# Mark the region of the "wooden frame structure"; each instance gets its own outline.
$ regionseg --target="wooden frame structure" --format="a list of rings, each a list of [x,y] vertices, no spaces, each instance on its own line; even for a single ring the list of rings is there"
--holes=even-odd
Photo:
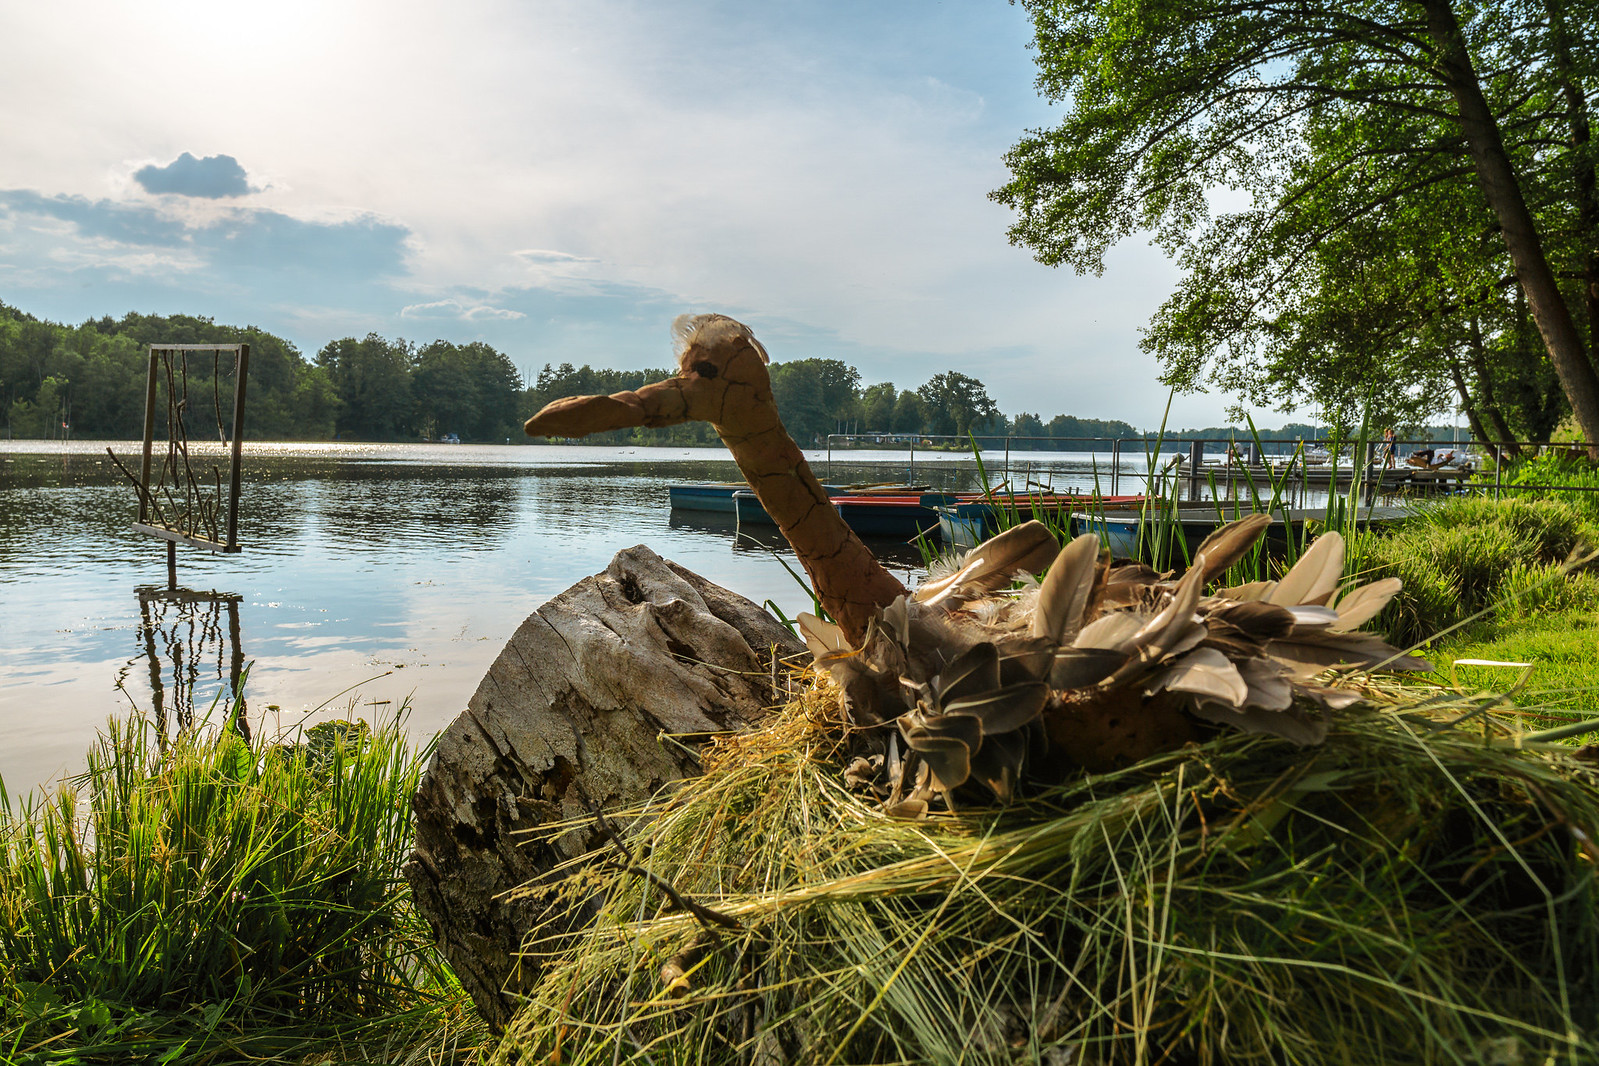
[[[140,473],[136,481],[139,497],[138,519],[131,525],[135,531],[168,541],[169,573],[175,568],[175,550],[178,543],[215,552],[238,553],[241,549],[237,537],[244,416],[250,345],[238,344],[150,344],[149,359]],[[188,357],[197,352],[213,353],[213,394],[219,433],[231,445],[225,525],[221,521],[220,476],[215,501],[205,499],[191,465],[185,417],[188,407]],[[163,376],[167,381],[167,450],[158,479],[152,483],[153,449],[157,424],[157,401]],[[219,380],[225,352],[232,355],[234,378],[230,433],[226,433],[221,421]],[[181,507],[173,496],[168,477],[178,484],[185,498]],[[161,503],[163,497],[173,505],[170,511]]]

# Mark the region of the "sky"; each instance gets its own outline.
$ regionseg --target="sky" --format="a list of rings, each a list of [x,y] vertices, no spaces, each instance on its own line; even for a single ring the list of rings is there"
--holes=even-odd
[[[0,301],[65,323],[130,311],[197,314],[280,333],[309,357],[332,338],[365,335],[493,343],[531,377],[546,363],[638,368],[670,364],[669,322],[680,312],[722,311],[750,324],[775,359],[839,358],[858,367],[864,380],[912,388],[949,369],[979,378],[1002,409],[1158,424],[1167,398],[1153,358],[1138,350],[1140,330],[1177,282],[1176,266],[1142,240],[1118,246],[1099,278],[1043,267],[1005,237],[1011,213],[987,197],[1008,178],[1002,155],[1025,129],[1055,124],[1059,113],[1036,94],[1026,11],[1001,0],[898,0],[741,3],[712,0],[457,0],[278,0],[274,4],[104,0],[56,0],[0,6],[0,93],[9,104],[0,131]],[[1217,425],[1230,397],[1198,394],[1173,401],[1174,425]]]

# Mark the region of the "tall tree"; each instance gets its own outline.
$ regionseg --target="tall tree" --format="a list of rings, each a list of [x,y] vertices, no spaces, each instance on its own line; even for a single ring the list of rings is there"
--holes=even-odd
[[[1577,322],[1591,319],[1598,289],[1561,288],[1561,277],[1591,277],[1599,210],[1590,211],[1593,165],[1585,117],[1595,86],[1595,5],[1486,0],[1469,8],[1450,0],[1204,0],[1180,5],[1151,0],[1026,0],[1035,22],[1041,90],[1067,106],[1064,122],[1055,130],[1030,132],[1007,156],[1014,178],[993,195],[1020,213],[1010,235],[1047,263],[1098,271],[1109,245],[1138,230],[1151,230],[1188,271],[1174,311],[1208,316],[1210,327],[1159,349],[1169,382],[1195,388],[1216,352],[1248,359],[1262,336],[1252,319],[1275,321],[1316,263],[1316,250],[1352,229],[1404,219],[1426,226],[1430,206],[1443,202],[1457,219],[1460,190],[1471,189],[1484,219],[1465,232],[1446,233],[1434,218],[1431,233],[1445,256],[1481,255],[1475,273],[1490,276],[1498,256],[1523,292],[1547,354],[1586,434],[1599,441],[1599,383]],[[1239,191],[1249,205],[1212,217],[1209,201],[1221,187]],[[1456,291],[1455,314],[1482,298],[1481,291]],[[1490,251],[1479,238],[1489,230],[1498,246]]]
[[[345,338],[328,343],[318,352],[316,363],[327,371],[339,401],[337,420],[339,436],[365,440],[394,440],[416,436],[410,381],[412,348],[403,341],[389,341],[374,333],[360,340]]]
[[[934,434],[962,436],[985,429],[988,424],[1001,417],[998,407],[988,395],[981,381],[955,371],[949,371],[935,376],[917,390],[924,409],[928,431]]]

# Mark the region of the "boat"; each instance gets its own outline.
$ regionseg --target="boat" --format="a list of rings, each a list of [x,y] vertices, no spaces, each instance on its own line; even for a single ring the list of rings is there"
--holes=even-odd
[[[1068,528],[1073,510],[1120,511],[1140,508],[1146,499],[1145,495],[1069,495],[1049,493],[981,495],[933,504],[941,539],[946,546],[968,550],[999,532],[1003,523],[999,511],[1011,512],[1019,519],[1042,518]]]
[[[735,493],[746,492],[753,495],[745,481],[712,483],[676,483],[668,486],[669,505],[674,510],[711,512],[737,515],[741,513],[734,499]],[[930,486],[890,485],[823,485],[830,495],[899,494],[925,491]],[[757,513],[758,499],[753,507],[746,503],[743,513],[748,521],[772,525],[770,518],[764,517],[764,508]]]
[[[747,490],[747,483],[740,482],[670,484],[668,488],[670,506],[673,510],[696,511],[730,514],[736,513],[733,496],[736,491]]]
[[[1070,516],[1070,530],[1073,537],[1088,532],[1097,532],[1115,557],[1136,558],[1139,553],[1139,523],[1144,520],[1153,530],[1168,521],[1166,516],[1157,511],[1148,514],[1106,511],[1093,513],[1075,512]],[[1222,524],[1241,515],[1219,516],[1216,507],[1177,508],[1170,524],[1181,530],[1182,546],[1174,550],[1191,559],[1200,544]],[[1297,537],[1302,533],[1307,522],[1318,523],[1326,520],[1326,510],[1321,508],[1287,509],[1285,524],[1282,511],[1272,512],[1272,525],[1268,527],[1265,539],[1268,546],[1285,547],[1290,532]],[[1409,508],[1388,506],[1358,507],[1355,519],[1357,525],[1363,526],[1394,523],[1408,517],[1413,513]]]

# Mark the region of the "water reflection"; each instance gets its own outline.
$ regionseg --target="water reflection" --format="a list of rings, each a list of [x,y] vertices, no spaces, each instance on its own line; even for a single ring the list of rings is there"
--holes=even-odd
[[[128,659],[117,679],[117,687],[125,691],[130,672],[147,673],[153,718],[163,747],[167,739],[169,716],[180,732],[192,729],[197,722],[197,707],[215,713],[216,720],[232,719],[241,733],[249,739],[246,704],[241,692],[245,660],[242,647],[239,594],[176,587],[143,585],[136,588],[140,618],[138,627],[139,653]]]

